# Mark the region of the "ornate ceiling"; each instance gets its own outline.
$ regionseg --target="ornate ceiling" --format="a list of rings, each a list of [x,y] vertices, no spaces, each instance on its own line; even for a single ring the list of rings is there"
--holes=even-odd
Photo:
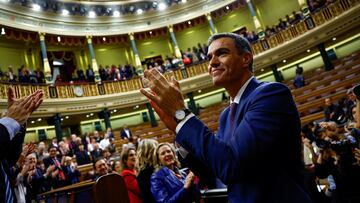
[[[16,28],[39,32],[62,35],[82,36],[89,35],[100,36],[126,34],[130,32],[138,32],[155,29],[182,22],[199,17],[238,1],[232,0],[154,0],[148,1],[144,0],[108,1],[101,0],[91,1],[69,0],[59,0],[57,1],[43,0],[30,1],[26,0],[2,0],[0,3],[0,21],[3,25]],[[144,13],[138,13],[140,8]],[[65,9],[68,13],[63,13]]]

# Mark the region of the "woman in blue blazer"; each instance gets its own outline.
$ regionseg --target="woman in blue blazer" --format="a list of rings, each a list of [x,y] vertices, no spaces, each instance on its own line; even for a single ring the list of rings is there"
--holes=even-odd
[[[198,202],[200,195],[199,191],[194,184],[194,180],[195,176],[192,172],[186,175],[186,173],[179,170],[179,163],[175,155],[175,148],[168,143],[162,143],[157,146],[155,153],[155,164],[158,168],[157,172],[154,173],[151,178],[151,191],[156,202],[161,203],[169,202],[174,203],[179,202],[183,203]]]

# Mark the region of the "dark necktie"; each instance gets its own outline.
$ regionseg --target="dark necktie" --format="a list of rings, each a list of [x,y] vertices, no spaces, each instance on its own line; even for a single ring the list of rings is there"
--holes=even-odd
[[[3,174],[5,183],[5,190],[6,188],[5,195],[5,203],[13,203],[14,201],[10,185],[10,182],[6,173],[4,169],[2,163],[1,166],[1,170]]]
[[[234,129],[235,119],[235,117],[238,104],[234,102],[232,104],[231,102],[230,109],[230,128],[231,132],[230,130],[231,133],[231,135]]]

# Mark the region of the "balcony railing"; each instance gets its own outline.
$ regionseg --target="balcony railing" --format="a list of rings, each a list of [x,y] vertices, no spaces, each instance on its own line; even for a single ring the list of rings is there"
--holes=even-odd
[[[54,85],[56,86],[41,84],[26,84],[1,82],[0,89],[0,99],[6,99],[7,95],[6,91],[9,86],[14,86],[17,98],[25,96],[38,89],[44,90],[45,94],[45,99],[60,99],[97,96],[108,94],[121,93],[139,90],[142,86],[139,76],[130,80],[122,81],[105,81],[101,83],[66,84]],[[259,40],[252,45],[254,55],[258,55],[260,53],[283,44],[288,41],[297,37],[316,27],[321,25],[329,21],[357,5],[360,1],[358,0],[339,0],[319,10],[318,12],[311,14],[310,18],[306,18],[294,25],[289,26],[287,29],[261,40]],[[177,80],[181,80],[204,74],[208,72],[207,67],[208,63],[206,62],[195,65],[174,71],[165,73],[165,77],[168,79],[173,75]],[[311,25],[313,22],[313,28]],[[307,22],[308,20],[312,22]]]

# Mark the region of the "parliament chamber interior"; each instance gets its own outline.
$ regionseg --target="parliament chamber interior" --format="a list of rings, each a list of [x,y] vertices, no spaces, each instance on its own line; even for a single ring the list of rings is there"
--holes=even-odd
[[[214,86],[208,68],[210,64],[208,38],[214,34],[228,32],[243,36],[250,44],[253,57],[253,75],[261,82],[278,82],[287,86],[290,90],[298,111],[301,123],[301,153],[305,172],[304,181],[313,202],[360,202],[360,195],[349,192],[360,180],[360,90],[355,88],[360,84],[360,0],[127,0],[0,0],[0,110],[3,118],[10,107],[8,89],[13,88],[15,98],[22,98],[42,89],[44,99],[39,108],[31,114],[26,123],[26,130],[20,157],[12,164],[7,164],[12,193],[17,202],[165,202],[172,198],[176,202],[238,202],[228,200],[226,184],[219,188],[210,186],[196,173],[190,189],[197,190],[193,200],[178,198],[169,193],[165,199],[159,199],[151,184],[139,180],[140,172],[148,164],[156,168],[159,149],[165,146],[172,150],[175,164],[179,169],[176,173],[187,174],[190,167],[178,166],[179,150],[175,143],[176,133],[163,122],[147,98],[140,92],[140,88],[148,88],[143,79],[145,71],[156,69],[170,82],[174,77],[179,83],[186,107],[216,135],[220,124],[219,118],[231,103],[231,97],[224,87]],[[331,166],[317,163],[326,151],[335,161]],[[330,130],[339,134],[337,142],[321,137],[322,133]],[[342,174],[345,160],[351,162],[351,172]],[[10,152],[0,150],[1,157]],[[187,185],[185,180],[180,178],[182,186]],[[278,154],[278,160],[282,159],[283,154]],[[0,148],[4,148],[1,137]]]

